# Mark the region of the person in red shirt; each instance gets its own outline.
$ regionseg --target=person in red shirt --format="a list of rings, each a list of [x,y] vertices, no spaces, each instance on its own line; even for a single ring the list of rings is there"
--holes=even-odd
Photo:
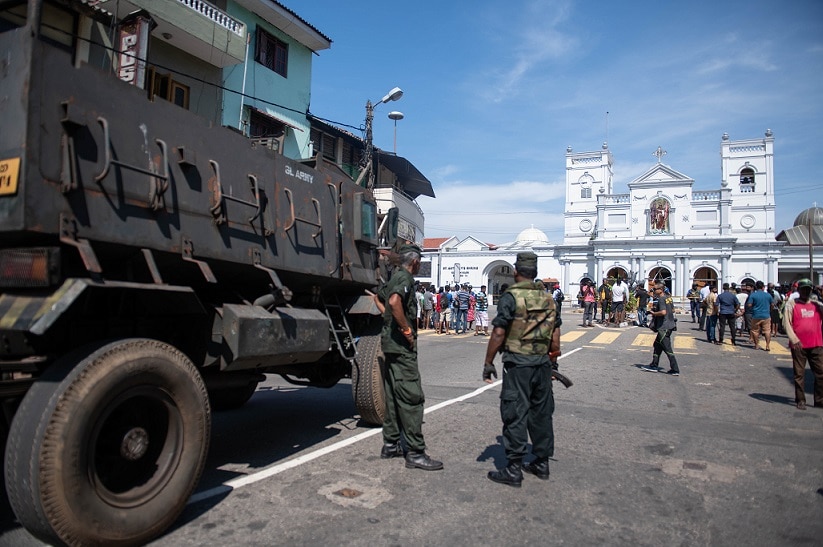
[[[785,307],[783,323],[788,337],[793,362],[796,408],[802,410],[806,409],[805,387],[804,383],[805,365],[807,360],[814,375],[814,407],[823,407],[823,303],[816,296],[812,296],[813,283],[808,279],[802,279],[797,282],[799,297],[788,300]]]

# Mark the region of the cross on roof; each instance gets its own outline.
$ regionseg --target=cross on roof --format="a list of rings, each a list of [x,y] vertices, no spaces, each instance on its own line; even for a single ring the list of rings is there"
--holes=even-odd
[[[653,155],[657,157],[658,164],[659,163],[661,163],[662,157],[663,156],[667,154],[667,151],[663,150],[661,146],[658,146],[655,152],[653,152]]]

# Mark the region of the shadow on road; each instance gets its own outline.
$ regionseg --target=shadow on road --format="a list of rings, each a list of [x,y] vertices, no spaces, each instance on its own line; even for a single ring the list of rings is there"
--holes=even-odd
[[[230,480],[288,459],[298,453],[324,443],[343,434],[347,430],[354,430],[365,425],[356,416],[349,383],[341,383],[327,389],[293,386],[261,385],[247,404],[238,409],[214,413],[212,417],[211,443],[204,471],[195,493],[215,488]],[[16,521],[9,505],[3,482],[0,500],[0,546],[10,539],[16,543],[21,534],[33,545],[39,543],[24,532]],[[183,526],[220,504],[231,493],[229,488],[226,492],[190,505],[166,533]]]
[[[765,402],[770,403],[785,404],[789,404],[794,405],[794,398],[779,395],[759,393],[752,393],[748,395],[754,399]]]

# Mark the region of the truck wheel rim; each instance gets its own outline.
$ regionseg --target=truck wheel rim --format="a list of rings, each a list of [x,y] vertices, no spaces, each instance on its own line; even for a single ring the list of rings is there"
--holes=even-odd
[[[119,395],[107,405],[96,421],[89,439],[87,469],[91,480],[98,495],[109,504],[125,508],[137,506],[157,495],[171,479],[179,461],[182,448],[183,424],[179,410],[169,395],[161,389],[150,387],[132,388]]]

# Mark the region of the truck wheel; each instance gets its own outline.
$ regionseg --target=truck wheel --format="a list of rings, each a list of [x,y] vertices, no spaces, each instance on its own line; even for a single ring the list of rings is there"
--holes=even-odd
[[[0,515],[11,515],[11,509],[8,500],[5,484],[5,475],[0,473]],[[5,452],[6,441],[8,436],[8,429],[5,423],[4,417],[0,415],[0,456],[6,453]],[[0,516],[0,527],[2,527],[3,518]]]
[[[212,410],[217,411],[233,410],[241,407],[247,403],[257,389],[258,382],[250,382],[249,384],[239,387],[224,388],[209,390],[209,399]]]
[[[25,528],[47,543],[103,545],[143,544],[162,533],[181,513],[201,475],[208,449],[211,419],[206,388],[196,368],[186,356],[168,344],[148,339],[132,339],[109,343],[58,361],[29,390],[15,415],[9,433],[5,470],[9,498],[14,512]]]
[[[384,362],[384,358],[381,346],[381,335],[361,335],[357,345],[357,357],[352,370],[352,392],[355,405],[363,421],[372,425],[382,425],[385,415],[386,407],[382,367]]]

